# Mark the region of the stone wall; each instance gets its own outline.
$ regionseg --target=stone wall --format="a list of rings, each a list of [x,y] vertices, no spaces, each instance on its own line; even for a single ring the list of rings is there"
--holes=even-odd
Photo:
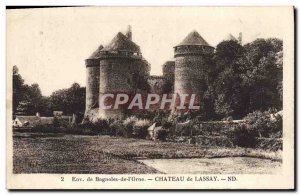
[[[169,80],[174,81],[175,65],[175,61],[167,61],[167,62],[163,64],[163,75],[166,80]]]
[[[102,58],[100,61],[100,76],[99,101],[103,94],[107,94],[109,93],[114,94],[119,93],[134,94],[139,91],[144,87],[143,80],[147,78],[149,74],[148,68],[145,63],[142,59],[130,58]],[[99,109],[99,118],[123,118],[126,111],[121,109],[117,110],[107,110]]]
[[[85,61],[86,65],[86,105],[85,116],[89,118],[91,114],[91,109],[99,108],[98,107],[99,87],[100,66],[100,65],[99,59],[89,59]]]
[[[205,63],[207,62],[203,59],[213,53],[213,47],[207,46],[199,46],[193,45],[195,46],[181,46],[175,47],[175,67],[174,90],[174,94],[196,94],[195,104],[201,106],[201,100],[203,93],[205,89],[205,77],[206,71],[205,69],[207,65]]]
[[[177,94],[196,94],[196,100],[200,102],[200,96],[203,92],[204,85],[203,80],[203,71],[204,61],[202,56],[182,56],[180,57],[176,57],[175,64],[175,74],[174,89],[174,93]]]

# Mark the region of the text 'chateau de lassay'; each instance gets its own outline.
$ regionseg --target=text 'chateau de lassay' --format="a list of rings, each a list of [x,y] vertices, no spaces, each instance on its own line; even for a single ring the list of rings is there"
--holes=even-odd
[[[130,114],[127,109],[107,110],[99,108],[99,98],[104,94],[114,94],[118,93],[133,94],[140,93],[171,94],[195,94],[200,97],[203,91],[202,77],[206,63],[206,58],[211,58],[214,52],[214,47],[210,46],[201,36],[198,32],[194,31],[188,34],[186,38],[179,44],[174,47],[174,61],[168,61],[163,64],[163,76],[156,76],[150,75],[151,66],[143,56],[140,47],[132,41],[132,33],[130,25],[125,34],[119,32],[108,45],[104,46],[100,45],[98,49],[85,61],[86,69],[86,101],[85,120],[94,121],[100,118],[124,118],[125,114]],[[238,40],[230,35],[231,39],[241,42],[241,33]]]

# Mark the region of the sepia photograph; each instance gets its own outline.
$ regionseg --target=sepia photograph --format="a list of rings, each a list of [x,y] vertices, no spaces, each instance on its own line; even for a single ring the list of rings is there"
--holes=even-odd
[[[7,106],[7,188],[12,189],[294,189],[294,7],[97,7],[74,7],[6,8]]]

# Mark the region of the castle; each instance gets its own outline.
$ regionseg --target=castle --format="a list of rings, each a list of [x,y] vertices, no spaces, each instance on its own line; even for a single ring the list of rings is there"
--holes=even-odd
[[[99,98],[107,93],[114,94],[118,93],[133,94],[145,92],[159,94],[165,93],[184,94],[196,94],[200,100],[203,92],[203,76],[206,64],[206,59],[211,58],[214,52],[214,47],[210,46],[196,31],[191,32],[182,42],[174,47],[174,61],[168,61],[162,65],[163,71],[163,76],[156,76],[150,75],[150,64],[143,58],[140,47],[132,41],[132,34],[130,26],[125,34],[119,32],[112,40],[109,44],[104,47],[101,45],[89,58],[85,60],[86,70],[86,101],[85,120],[94,121],[100,118],[122,118],[131,112],[125,109],[111,110],[104,110],[99,107]]]

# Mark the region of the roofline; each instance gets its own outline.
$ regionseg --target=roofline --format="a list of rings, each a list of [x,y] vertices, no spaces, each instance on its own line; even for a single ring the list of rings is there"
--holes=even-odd
[[[216,48],[214,47],[209,45],[195,44],[190,44],[188,45],[179,45],[172,47],[174,48],[182,46],[203,46],[207,47]]]

